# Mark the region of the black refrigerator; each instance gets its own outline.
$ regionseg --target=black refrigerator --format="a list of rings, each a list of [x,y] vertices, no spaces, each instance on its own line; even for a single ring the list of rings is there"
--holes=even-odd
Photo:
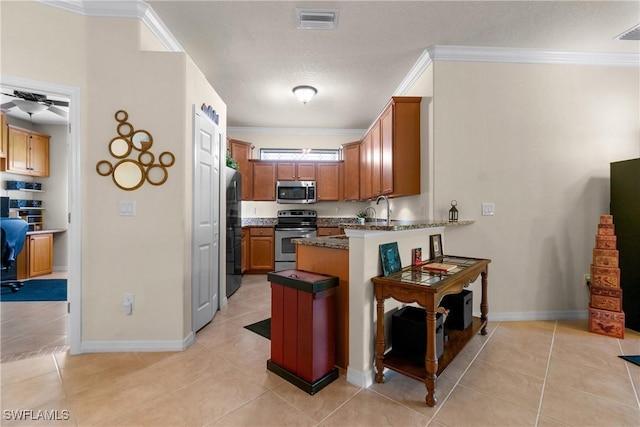
[[[640,331],[640,158],[611,163],[611,199],[610,210],[613,217],[617,239],[617,248],[619,252],[620,284],[623,294],[622,301],[626,327],[636,331]]]
[[[241,183],[241,174],[232,168],[226,167],[225,173],[226,181],[226,296],[229,297],[240,287],[242,279],[242,230],[241,207],[242,190]]]

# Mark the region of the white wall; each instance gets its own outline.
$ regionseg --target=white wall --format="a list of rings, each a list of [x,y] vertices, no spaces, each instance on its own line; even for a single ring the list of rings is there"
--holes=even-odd
[[[436,61],[434,71],[434,140],[435,218],[446,218],[451,199],[457,199],[461,218],[476,220],[473,226],[447,229],[445,253],[490,258],[489,293],[490,313],[502,318],[554,318],[580,315],[586,311],[588,296],[582,284],[583,274],[588,273],[599,215],[609,213],[609,162],[638,157],[640,153],[640,74],[638,68],[623,68],[590,66],[441,62]],[[495,202],[495,216],[480,216],[482,202]]]
[[[179,348],[191,332],[190,293],[190,250],[192,147],[192,103],[208,103],[221,112],[221,123],[226,122],[226,106],[202,77],[195,82],[189,80],[199,73],[184,53],[142,52],[139,45],[141,39],[149,48],[148,34],[141,36],[138,19],[93,18],[30,2],[2,2],[2,74],[80,88],[82,100],[81,122],[82,242],[82,340],[85,349],[90,351],[145,346],[149,348]],[[118,189],[110,178],[98,175],[94,167],[99,160],[111,160],[107,144],[116,134],[115,111],[125,109],[134,128],[148,130],[154,139],[151,151],[157,156],[164,151],[171,151],[177,160],[168,170],[168,181],[160,187],[145,183],[132,193]],[[118,216],[118,203],[123,200],[136,201],[136,217]],[[122,310],[122,296],[127,291],[135,294],[134,315],[126,316]],[[26,21],[30,23],[29,35],[25,35],[21,28]],[[56,32],[50,32],[51,22],[56,22]]]

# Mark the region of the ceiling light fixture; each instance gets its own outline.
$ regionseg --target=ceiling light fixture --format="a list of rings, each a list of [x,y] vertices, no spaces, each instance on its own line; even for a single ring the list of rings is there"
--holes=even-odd
[[[19,109],[28,114],[37,114],[47,109],[47,106],[36,102],[25,100],[17,99],[12,101]]]
[[[310,101],[313,96],[318,93],[314,87],[306,85],[301,86],[293,87],[293,92],[302,103],[305,104]]]

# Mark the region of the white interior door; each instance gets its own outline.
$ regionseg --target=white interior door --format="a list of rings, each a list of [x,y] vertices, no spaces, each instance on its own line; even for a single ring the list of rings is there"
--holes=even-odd
[[[194,169],[193,219],[192,260],[192,320],[194,332],[200,329],[212,320],[219,306],[219,260],[220,196],[219,191],[220,185],[220,136],[217,126],[194,107],[194,154],[195,158]]]

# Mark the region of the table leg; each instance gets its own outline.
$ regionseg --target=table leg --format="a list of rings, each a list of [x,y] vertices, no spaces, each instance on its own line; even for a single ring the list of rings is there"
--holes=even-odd
[[[438,365],[436,343],[436,330],[437,324],[436,319],[437,313],[433,310],[427,310],[426,315],[426,338],[427,346],[425,358],[425,366],[427,373],[425,380],[425,382],[427,393],[425,401],[428,406],[432,407],[436,405],[437,399],[435,395],[436,387]]]
[[[383,359],[386,345],[384,331],[384,299],[376,297],[377,305],[377,313],[376,354],[375,358],[376,374],[376,382],[380,383],[384,382],[383,367]]]
[[[481,320],[483,324],[481,331],[482,336],[487,334],[486,328],[488,321],[488,298],[487,294],[488,284],[488,265],[481,274],[482,285],[481,308],[480,306],[481,312]]]

